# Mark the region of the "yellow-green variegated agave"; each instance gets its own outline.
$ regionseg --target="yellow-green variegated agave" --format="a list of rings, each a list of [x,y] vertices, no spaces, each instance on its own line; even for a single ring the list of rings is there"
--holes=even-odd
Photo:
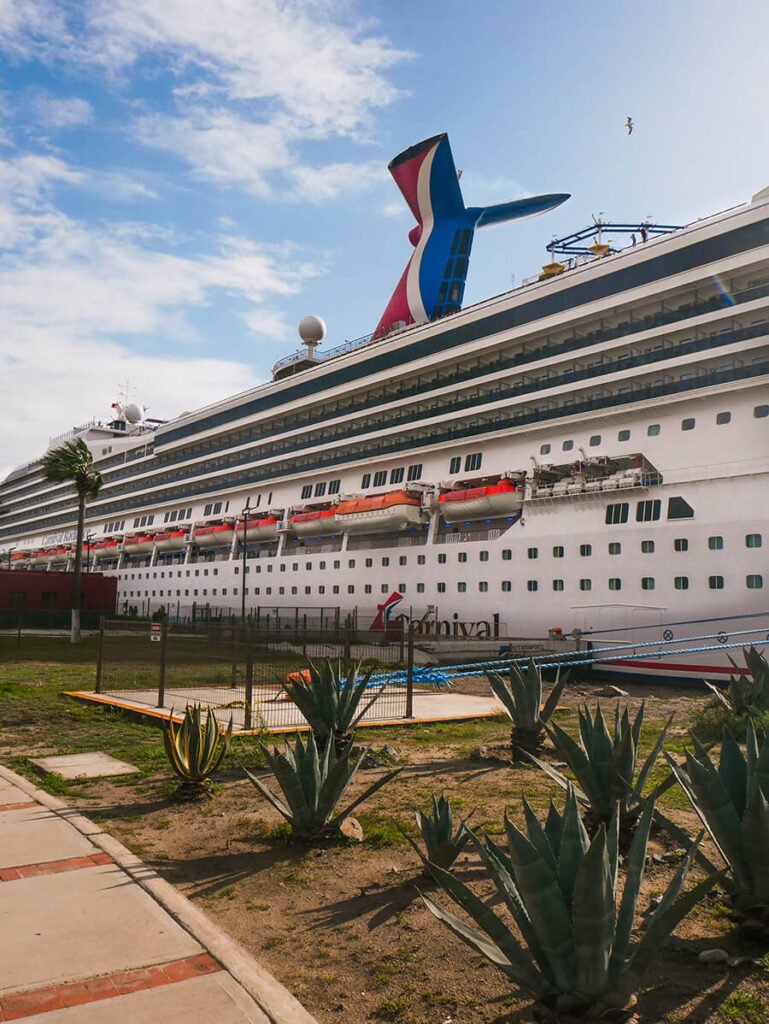
[[[618,887],[619,814],[615,812],[608,827],[601,825],[591,842],[581,820],[574,792],[570,790],[562,817],[552,805],[544,827],[524,800],[525,832],[506,818],[507,850],[471,832],[473,840],[518,933],[513,932],[506,919],[448,871],[432,864],[432,875],[465,913],[461,918],[428,896],[421,896],[428,908],[470,947],[488,959],[514,983],[530,993],[549,1014],[595,1018],[633,1007],[641,976],[679,922],[722,876],[716,873],[684,894],[683,890],[697,843],[683,860],[641,937],[632,942],[633,924],[643,878],[648,838],[653,816],[653,802],[647,802],[626,860],[624,886]]]
[[[182,723],[175,723],[172,716],[164,726],[163,733],[165,750],[173,771],[181,781],[178,793],[181,797],[193,798],[204,794],[210,787],[210,775],[218,769],[224,759],[231,739],[233,723],[231,718],[225,733],[211,709],[207,707],[205,721],[201,705],[187,705]]]

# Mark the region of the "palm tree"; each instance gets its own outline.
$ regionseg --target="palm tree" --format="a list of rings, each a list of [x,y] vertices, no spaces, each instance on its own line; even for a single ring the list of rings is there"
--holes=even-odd
[[[49,451],[43,458],[43,466],[46,480],[57,483],[68,482],[74,485],[78,498],[77,538],[76,540],[72,595],[71,628],[71,643],[79,643],[81,639],[80,630],[80,583],[82,564],[82,551],[86,502],[96,497],[102,485],[102,476],[93,469],[93,455],[81,437],[66,442],[58,448]]]

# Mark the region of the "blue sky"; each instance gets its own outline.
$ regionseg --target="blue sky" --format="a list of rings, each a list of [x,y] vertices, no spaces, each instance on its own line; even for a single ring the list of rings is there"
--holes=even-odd
[[[468,206],[547,191],[571,191],[573,199],[552,214],[478,233],[465,303],[499,292],[539,269],[549,237],[579,228],[601,210],[608,219],[684,223],[746,200],[769,182],[765,41],[769,34],[769,5],[759,2],[593,0],[545,5],[517,0],[364,3],[311,0],[0,0],[0,375],[3,385],[0,473],[40,453],[51,435],[106,410],[127,377],[155,417],[169,417],[268,379],[272,362],[297,346],[295,324],[308,311],[325,316],[329,346],[372,330],[408,258],[410,217],[385,168],[390,157],[424,137],[448,130]],[[629,113],[637,126],[629,139],[623,127]]]

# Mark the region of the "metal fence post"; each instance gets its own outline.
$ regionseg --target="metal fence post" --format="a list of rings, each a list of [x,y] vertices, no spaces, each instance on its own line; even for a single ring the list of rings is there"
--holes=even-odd
[[[406,705],[405,717],[409,719],[413,718],[414,680],[414,637],[413,624],[409,623],[408,627],[407,666]]]
[[[161,625],[161,638],[160,659],[157,707],[162,708],[165,704],[165,688],[167,652],[168,620],[164,619]]]
[[[345,622],[344,641],[344,651],[343,656],[345,660],[350,660],[351,656],[351,634],[352,628],[350,615],[348,615]]]
[[[99,631],[97,655],[96,676],[95,691],[97,694],[102,692],[103,678],[104,647],[105,625],[105,617],[101,615],[99,625]]]
[[[244,714],[244,730],[250,730],[252,726],[253,690],[254,662],[254,638],[252,633],[250,632],[247,639],[246,658],[245,691]]]

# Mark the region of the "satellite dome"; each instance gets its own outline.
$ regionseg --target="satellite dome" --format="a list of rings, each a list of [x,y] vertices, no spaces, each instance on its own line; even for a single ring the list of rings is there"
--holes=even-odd
[[[145,413],[143,407],[133,402],[124,405],[124,415],[127,422],[133,425],[138,424],[143,421]]]
[[[298,327],[298,332],[301,339],[306,345],[314,346],[319,344],[324,338],[326,331],[326,325],[322,318],[314,315],[307,315],[300,320]]]

